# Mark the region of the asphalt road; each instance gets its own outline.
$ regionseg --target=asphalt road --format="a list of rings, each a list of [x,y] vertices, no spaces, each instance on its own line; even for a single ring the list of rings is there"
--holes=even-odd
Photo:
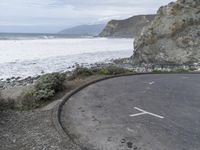
[[[196,74],[162,74],[158,75],[142,75],[113,78],[90,85],[71,97],[64,105],[61,115],[61,121],[66,131],[74,141],[77,144],[84,150],[158,150],[200,150],[200,75]]]

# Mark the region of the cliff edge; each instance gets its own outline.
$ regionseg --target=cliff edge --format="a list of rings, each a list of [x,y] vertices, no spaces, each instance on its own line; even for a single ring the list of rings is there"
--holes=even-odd
[[[123,20],[112,20],[109,22],[108,23],[104,29],[99,35],[99,36],[104,37],[117,37],[134,38],[139,35],[142,30],[143,27],[149,25],[152,20],[154,19],[155,15],[141,15],[137,16],[134,16],[130,18]]]
[[[177,0],[179,1],[169,3],[167,6],[164,6],[159,9],[155,18],[150,25],[144,28],[141,34],[134,42],[134,51],[133,60],[134,64],[178,64],[182,65],[185,64],[189,64],[200,63],[200,0]]]

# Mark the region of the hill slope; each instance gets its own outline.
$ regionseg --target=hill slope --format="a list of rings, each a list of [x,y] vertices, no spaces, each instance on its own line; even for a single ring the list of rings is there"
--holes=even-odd
[[[109,22],[108,23],[104,29],[100,34],[99,36],[104,37],[134,37],[138,36],[140,32],[141,32],[143,27],[147,25],[154,19],[155,15],[140,15],[138,16],[134,16],[130,18],[123,20],[112,20]]]
[[[135,47],[135,51],[133,56],[133,60],[135,64],[139,64],[143,63],[150,64],[170,64],[168,63],[177,64],[187,64],[200,63],[200,0],[179,0],[176,2],[172,2],[166,6],[162,7],[158,10],[157,15],[154,21],[147,27],[135,41],[134,45]]]
[[[103,29],[105,26],[104,24],[97,24],[95,25],[82,25],[66,29],[59,32],[59,34],[63,34],[74,35],[90,35],[95,36],[99,34]]]

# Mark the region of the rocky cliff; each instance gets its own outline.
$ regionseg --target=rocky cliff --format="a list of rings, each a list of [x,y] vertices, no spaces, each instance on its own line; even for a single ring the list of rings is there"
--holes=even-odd
[[[200,63],[200,0],[180,0],[171,3],[166,6],[160,8],[157,13],[156,17],[148,27],[144,28],[140,36],[135,40],[134,44],[135,52],[134,50],[133,60],[135,64],[139,64],[143,63],[148,64],[189,64]]]
[[[141,15],[137,16],[134,16],[130,18],[123,20],[111,20],[100,34],[101,37],[130,37],[132,38],[138,36],[144,26],[146,26],[154,19],[155,15]]]

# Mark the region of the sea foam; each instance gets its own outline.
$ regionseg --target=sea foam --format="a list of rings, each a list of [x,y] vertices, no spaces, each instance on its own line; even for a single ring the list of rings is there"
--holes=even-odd
[[[0,78],[21,77],[34,76],[38,75],[42,73],[46,73],[58,71],[65,71],[72,67],[75,63],[86,64],[84,65],[95,63],[108,62],[112,59],[127,57],[131,56],[132,52],[132,47],[133,39],[118,39],[96,38],[73,38],[69,39],[53,39],[21,40],[0,40]]]

